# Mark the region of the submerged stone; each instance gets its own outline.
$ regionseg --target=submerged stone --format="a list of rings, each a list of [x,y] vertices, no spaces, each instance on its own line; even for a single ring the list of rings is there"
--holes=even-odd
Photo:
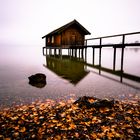
[[[29,82],[29,84],[38,88],[42,88],[45,87],[46,83],[46,78],[45,74],[40,73],[36,73],[38,74],[32,75],[29,77],[28,76]]]

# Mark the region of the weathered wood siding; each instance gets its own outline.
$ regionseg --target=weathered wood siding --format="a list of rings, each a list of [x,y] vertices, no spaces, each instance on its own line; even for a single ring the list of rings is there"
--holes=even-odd
[[[54,46],[57,47],[61,46],[62,47],[74,46],[79,45],[84,45],[84,35],[80,29],[74,25],[71,26],[60,34],[58,34],[51,36],[47,37],[46,42],[47,40],[47,45],[49,46],[53,46],[52,47]]]
[[[54,38],[54,46],[60,46],[61,44],[61,35],[55,35]]]
[[[72,46],[77,45],[84,45],[84,34],[79,30],[78,29],[76,26],[72,26],[70,27],[62,33],[62,44],[65,45],[74,45]]]

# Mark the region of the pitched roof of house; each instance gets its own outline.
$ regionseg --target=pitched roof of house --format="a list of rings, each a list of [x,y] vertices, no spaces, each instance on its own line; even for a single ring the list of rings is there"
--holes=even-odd
[[[52,35],[63,32],[65,30],[69,27],[74,24],[78,25],[84,33],[86,35],[90,34],[90,32],[81,25],[78,21],[74,20],[72,21],[57,29],[53,31],[42,37],[42,39],[48,36]]]

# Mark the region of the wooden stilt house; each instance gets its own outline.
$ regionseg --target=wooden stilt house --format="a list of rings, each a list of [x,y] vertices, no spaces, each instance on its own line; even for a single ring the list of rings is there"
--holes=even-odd
[[[67,48],[71,47],[82,46],[84,45],[85,35],[89,35],[91,33],[81,25],[78,21],[74,20],[73,21],[57,29],[42,37],[43,40],[45,37],[45,47],[56,47]]]

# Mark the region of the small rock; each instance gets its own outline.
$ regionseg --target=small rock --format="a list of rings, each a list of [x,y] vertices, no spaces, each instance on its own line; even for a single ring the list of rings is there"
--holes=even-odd
[[[76,102],[75,100],[74,104],[78,104],[78,105],[80,108],[86,106],[84,107],[90,108],[94,107],[95,108],[105,107],[112,108],[114,105],[114,100],[109,100],[105,99],[103,100],[95,98],[93,98],[95,101],[96,102],[91,103],[90,104],[89,99],[93,99],[92,98],[92,97],[83,96],[85,97],[80,97]]]
[[[95,102],[91,104],[91,106],[96,108],[105,107],[112,108],[114,105],[114,100],[109,100],[103,99],[105,100],[100,100]]]
[[[46,83],[46,76],[45,75],[41,73],[36,73],[38,74],[32,75],[29,77],[28,76],[29,82],[29,84],[38,88],[42,88],[45,87]]]

